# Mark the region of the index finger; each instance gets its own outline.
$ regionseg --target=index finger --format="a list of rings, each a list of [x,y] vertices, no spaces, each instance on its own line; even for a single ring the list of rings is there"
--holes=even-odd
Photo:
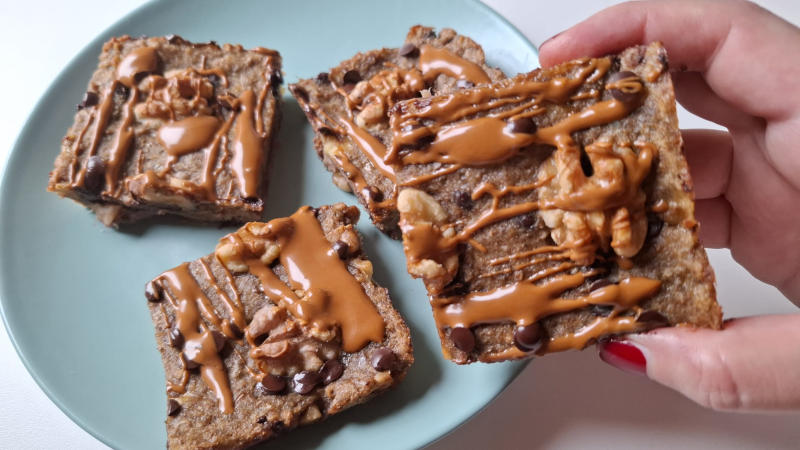
[[[708,1],[679,0],[664,2],[633,2],[617,5],[602,11],[544,43],[540,49],[540,62],[546,67],[566,60],[584,56],[599,56],[616,52],[633,45],[661,41],[667,50],[673,69],[698,71],[703,73],[709,85],[719,96],[732,105],[754,116],[779,119],[795,115],[800,96],[800,90],[792,89],[800,75],[800,30],[755,4],[742,1]]]

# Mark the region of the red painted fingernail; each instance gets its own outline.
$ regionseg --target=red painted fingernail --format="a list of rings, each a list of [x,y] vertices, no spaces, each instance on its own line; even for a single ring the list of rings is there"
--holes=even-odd
[[[617,341],[613,341],[600,345],[599,357],[605,362],[626,372],[641,375],[646,375],[646,360],[644,354],[635,346],[625,342]]]

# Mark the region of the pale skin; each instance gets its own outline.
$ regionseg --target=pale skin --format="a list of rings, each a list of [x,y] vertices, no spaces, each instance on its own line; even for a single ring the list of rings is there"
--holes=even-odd
[[[677,0],[665,2],[632,2],[611,7],[545,42],[540,49],[540,62],[546,67],[577,57],[610,54],[632,45],[661,41],[667,49],[678,101],[689,111],[726,127],[729,131],[683,130],[685,152],[694,181],[701,240],[706,247],[729,248],[734,258],[758,278],[777,287],[790,300],[800,307],[800,29],[761,8],[743,1],[711,1]],[[647,376],[676,390],[704,406],[720,410],[755,411],[800,410],[800,314],[778,316],[761,316],[727,321],[721,331],[668,328],[629,337],[628,342],[641,349],[647,361]]]

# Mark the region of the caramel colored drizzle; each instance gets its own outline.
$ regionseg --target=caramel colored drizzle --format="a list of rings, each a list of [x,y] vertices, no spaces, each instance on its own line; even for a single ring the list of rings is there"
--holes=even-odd
[[[442,49],[427,45],[421,45],[420,50],[419,65],[424,78],[429,81],[435,79],[438,75],[443,74],[459,79],[467,80],[475,84],[489,83],[491,80],[482,68],[478,65],[454,54],[446,49]]]
[[[241,107],[234,131],[233,148],[233,156],[231,160],[231,167],[236,175],[241,193],[244,198],[258,198],[258,190],[259,172],[263,155],[263,138],[256,130],[254,124],[254,107],[255,100],[253,91],[247,90],[240,95]]]
[[[225,304],[232,319],[234,324],[242,331],[247,325],[244,315],[244,310],[243,305],[239,302],[234,302],[231,298],[222,288],[217,282],[212,272],[210,266],[202,259],[199,261],[204,273],[212,286]],[[221,321],[221,329],[226,336],[232,339],[236,339],[237,335],[231,328],[231,323],[227,320]]]
[[[155,49],[150,47],[141,47],[133,50],[119,63],[116,74],[116,79],[128,88],[133,88],[136,83],[135,77],[139,74],[144,74],[156,71],[158,67],[158,55]]]
[[[200,185],[204,187],[209,199],[216,199],[216,181],[219,174],[224,166],[224,158],[220,161],[218,169],[211,172],[216,162],[217,156],[221,142],[227,134],[236,115],[232,114],[217,131],[211,143],[207,148],[208,152],[204,162],[203,174]]]
[[[70,166],[69,170],[68,179],[71,183],[75,183],[75,174],[78,169],[77,168],[81,143],[86,133],[94,120],[95,115],[94,110],[88,117],[84,125],[78,135],[72,146],[73,160]]]
[[[195,151],[206,146],[211,141],[220,125],[220,120],[213,116],[194,116],[177,121],[167,123],[160,128],[158,132],[158,137],[170,157],[175,158]]]
[[[359,127],[348,118],[342,116],[341,122],[347,135],[355,142],[377,170],[385,177],[396,183],[397,180],[394,168],[383,161],[386,154],[386,148],[380,141],[365,130]]]
[[[138,97],[138,89],[135,85],[131,90],[129,97],[123,108],[122,120],[112,147],[111,147],[105,175],[106,183],[106,192],[113,195],[116,189],[121,166],[127,157],[129,149],[134,137],[134,132],[132,127],[134,116],[133,109]]]
[[[88,149],[86,160],[94,155],[105,131],[113,109],[113,95],[117,85],[117,81],[114,81],[105,92],[103,99],[94,113],[97,117],[93,136]],[[79,171],[76,179],[73,184],[74,187],[79,187],[84,185],[86,169],[86,164]],[[76,160],[78,155],[76,154]]]
[[[187,262],[173,269],[162,274],[159,278],[168,288],[172,295],[167,295],[175,311],[175,326],[180,332],[184,339],[183,352],[186,358],[200,365],[200,373],[205,383],[214,393],[219,403],[220,411],[225,414],[233,413],[233,398],[225,367],[219,355],[210,328],[201,320],[204,318],[216,326],[220,326],[220,320],[211,303],[190,272]],[[185,391],[185,387],[189,371],[185,369],[182,383],[183,389],[175,389],[171,386],[170,390],[177,392]]]

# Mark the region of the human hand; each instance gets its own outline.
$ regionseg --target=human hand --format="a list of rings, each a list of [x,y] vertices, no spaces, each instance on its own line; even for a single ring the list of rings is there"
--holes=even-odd
[[[707,1],[679,0],[667,2],[631,2],[608,8],[541,45],[540,59],[544,67],[579,56],[601,56],[634,45],[661,40],[668,52],[677,99],[687,110],[726,127],[730,132],[706,130],[683,131],[684,149],[694,180],[701,239],[707,247],[729,247],[734,258],[755,276],[779,288],[791,300],[800,306],[800,150],[800,30],[756,5],[741,1]],[[763,410],[800,409],[800,315],[757,317],[727,321],[722,331],[667,328],[601,346],[601,358],[613,365],[644,373],[707,407],[725,410]]]

